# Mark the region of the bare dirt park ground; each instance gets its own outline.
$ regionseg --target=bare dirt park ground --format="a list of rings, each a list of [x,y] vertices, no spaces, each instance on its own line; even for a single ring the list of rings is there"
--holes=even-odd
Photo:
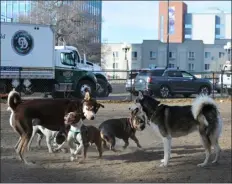
[[[94,145],[89,149],[87,161],[83,164],[79,164],[69,161],[69,153],[65,153],[61,152],[57,153],[49,154],[45,145],[45,139],[43,140],[41,150],[35,147],[35,139],[32,144],[32,151],[26,153],[27,159],[35,161],[37,165],[33,167],[26,166],[20,162],[13,148],[18,138],[17,134],[13,132],[9,124],[9,119],[10,113],[6,110],[7,106],[1,103],[1,182],[30,182],[34,183],[39,182],[127,182],[218,182],[227,182],[231,183],[231,101],[226,101],[222,103],[218,102],[224,123],[223,132],[220,140],[220,144],[222,149],[220,161],[217,165],[210,164],[205,168],[199,168],[195,165],[202,162],[204,158],[204,151],[198,133],[196,132],[184,137],[173,139],[172,148],[172,158],[167,168],[159,168],[160,161],[163,157],[163,150],[161,140],[149,126],[142,132],[137,132],[137,135],[144,150],[138,150],[134,142],[130,141],[129,147],[125,150],[118,154],[108,151],[104,151],[102,161],[97,158],[98,154]],[[96,121],[86,121],[85,124],[92,124],[97,126],[103,121],[110,118],[127,117],[129,112],[128,110],[129,104],[105,104],[105,108],[99,110]],[[189,104],[191,100],[187,103],[182,102],[168,103],[178,105]],[[121,149],[123,142],[117,139],[117,147]]]

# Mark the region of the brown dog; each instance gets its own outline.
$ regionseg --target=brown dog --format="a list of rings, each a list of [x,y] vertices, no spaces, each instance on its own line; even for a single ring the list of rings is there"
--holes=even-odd
[[[95,127],[90,125],[91,126],[88,126],[84,125],[81,118],[80,119],[80,114],[77,112],[70,112],[64,117],[66,126],[67,125],[71,125],[68,135],[67,141],[69,145],[70,149],[71,156],[70,159],[72,161],[76,159],[77,159],[77,154],[83,150],[84,150],[83,159],[84,161],[86,158],[87,152],[88,146],[89,148],[89,143],[95,143],[96,146],[99,153],[99,155],[100,159],[102,156],[102,144],[100,135],[100,131]]]
[[[23,102],[22,101],[19,93],[13,90],[9,93],[8,98],[8,105],[12,112],[10,119],[10,124],[14,127],[15,131],[19,133],[20,137],[15,147],[16,151],[19,155],[21,160],[26,164],[29,164],[23,156],[23,154],[32,135],[33,128],[32,127],[32,119],[40,119],[40,125],[50,130],[57,131],[61,132],[66,138],[64,119],[65,114],[69,112],[75,111],[81,114],[82,119],[88,118],[86,119],[92,120],[100,107],[104,107],[103,105],[99,104],[96,100],[91,98],[89,92],[86,92],[85,100],[53,99],[36,99]]]

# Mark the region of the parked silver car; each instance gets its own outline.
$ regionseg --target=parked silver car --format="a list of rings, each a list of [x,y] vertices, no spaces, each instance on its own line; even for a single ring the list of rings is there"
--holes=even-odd
[[[129,77],[126,81],[126,86],[125,84],[126,91],[130,92],[131,93],[135,92],[134,91],[134,80],[138,73],[139,72],[132,72],[134,73],[130,73],[129,76]]]

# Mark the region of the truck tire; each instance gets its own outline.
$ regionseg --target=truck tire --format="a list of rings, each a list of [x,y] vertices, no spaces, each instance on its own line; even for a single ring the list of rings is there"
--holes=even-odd
[[[99,86],[99,87],[96,92],[98,97],[108,97],[109,95],[109,91],[108,86],[106,81],[100,78],[97,78],[97,79]]]
[[[93,86],[95,85],[92,81],[86,80],[81,80],[78,84],[76,90],[76,94],[77,92],[78,97],[83,98],[84,98],[85,94],[85,89],[88,88],[90,92],[91,96],[95,98],[96,96],[96,87]]]

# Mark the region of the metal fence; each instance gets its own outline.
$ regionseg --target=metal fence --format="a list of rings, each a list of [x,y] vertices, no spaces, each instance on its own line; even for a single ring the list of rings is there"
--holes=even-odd
[[[76,87],[71,83],[79,78],[78,77],[83,75],[83,70],[76,70],[72,69],[64,71],[59,71],[51,69],[43,68],[13,68],[7,67],[9,68],[1,68],[0,77],[1,75],[0,87],[1,93],[8,93],[14,86],[19,93],[24,97],[33,97],[31,98],[47,97],[54,92],[54,86],[56,86],[55,82],[60,80],[62,84],[71,84],[69,85],[64,85],[65,90],[63,90],[63,97],[71,97],[66,94],[71,94]],[[112,87],[112,91],[108,96],[107,92],[106,95],[97,96],[98,99],[113,100],[134,100],[136,93],[134,93],[134,80],[137,73],[142,70],[135,70],[131,71],[123,70],[105,70],[103,71],[94,71],[95,74],[98,74],[98,77],[104,75],[107,79],[109,83],[107,90],[110,90],[110,85]],[[214,72],[188,72],[198,78],[202,78],[207,79],[212,83],[213,89],[211,94],[213,98],[220,97],[228,97],[231,93],[231,72],[226,71]],[[178,98],[183,97],[181,94],[179,95],[172,96],[172,98]],[[146,86],[147,81],[144,81],[144,85]],[[104,89],[108,85],[103,85]],[[63,85],[59,85],[60,89]],[[99,87],[98,85],[98,90],[100,90]]]

